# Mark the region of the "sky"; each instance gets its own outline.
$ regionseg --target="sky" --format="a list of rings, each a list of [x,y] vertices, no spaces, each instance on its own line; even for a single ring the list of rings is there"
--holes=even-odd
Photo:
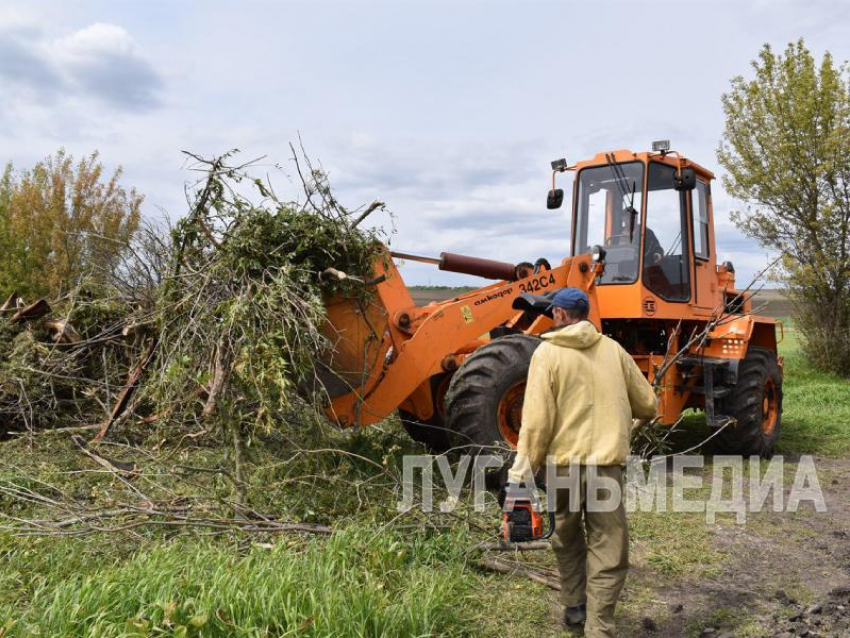
[[[850,0],[581,1],[399,1],[393,2],[125,0],[54,2],[3,0],[0,10],[0,159],[25,169],[62,146],[77,157],[98,150],[106,167],[124,167],[123,184],[145,194],[145,216],[178,218],[187,211],[185,185],[193,180],[182,149],[209,157],[238,147],[244,160],[265,156],[256,172],[271,178],[279,194],[297,196],[288,144],[300,140],[309,156],[326,170],[340,202],[352,208],[382,199],[394,216],[375,216],[373,223],[396,228],[390,242],[394,250],[429,255],[450,251],[513,262],[560,259],[569,253],[567,209],[547,211],[544,198],[552,180],[548,162],[562,156],[573,162],[613,149],[649,150],[654,139],[670,139],[673,148],[722,176],[715,154],[723,131],[722,95],[735,75],[750,76],[750,62],[766,42],[779,50],[802,36],[818,58],[827,50],[840,62],[850,59]],[[766,251],[735,228],[728,214],[746,206],[725,194],[719,179],[712,185],[719,260],[733,261],[742,284],[768,262]],[[481,285],[484,281],[409,262],[402,270],[407,284]]]

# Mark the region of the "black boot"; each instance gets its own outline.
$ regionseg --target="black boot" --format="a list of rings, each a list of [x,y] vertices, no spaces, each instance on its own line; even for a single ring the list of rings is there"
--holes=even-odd
[[[564,617],[566,626],[574,626],[583,625],[586,620],[586,604],[581,604],[576,606],[566,607]]]

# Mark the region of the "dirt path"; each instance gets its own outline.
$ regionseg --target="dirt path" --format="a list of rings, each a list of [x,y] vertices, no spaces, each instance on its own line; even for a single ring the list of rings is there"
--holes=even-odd
[[[626,638],[648,637],[669,638],[689,637],[718,638],[769,636],[850,637],[850,460],[814,459],[827,511],[818,513],[809,502],[802,502],[798,511],[748,513],[745,524],[737,524],[730,515],[719,517],[715,525],[706,525],[704,515],[632,513],[631,569],[618,611],[619,635]],[[550,610],[533,625],[536,636],[565,635],[561,623],[561,609],[555,592],[546,592]],[[787,504],[797,465],[795,458],[786,460],[786,478],[783,503]],[[553,559],[540,551],[536,557],[525,559],[555,567]],[[510,635],[527,635],[528,628],[511,627]],[[703,482],[710,484],[711,467],[704,468]],[[516,604],[528,609],[528,598],[518,599]]]
[[[798,512],[765,512],[749,515],[745,525],[724,521],[710,527],[711,545],[721,557],[715,575],[694,579],[685,574],[675,579],[662,578],[638,558],[631,575],[632,582],[628,594],[648,584],[653,592],[651,601],[643,607],[625,601],[625,609],[619,625],[623,636],[688,636],[850,636],[850,460],[816,459],[816,465],[827,508],[827,512],[819,513],[808,503],[802,503]],[[787,481],[785,503],[791,486]]]

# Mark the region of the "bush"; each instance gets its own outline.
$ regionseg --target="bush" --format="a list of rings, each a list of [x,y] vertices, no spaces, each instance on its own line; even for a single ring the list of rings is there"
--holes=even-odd
[[[732,212],[732,219],[747,234],[781,255],[781,275],[788,285],[798,327],[804,335],[804,348],[813,364],[823,370],[850,376],[850,177],[850,82],[843,67],[837,67],[828,52],[818,64],[802,40],[788,45],[783,55],[778,55],[766,44],[752,65],[756,77],[748,81],[739,76],[732,80],[732,90],[722,98],[727,123],[717,158],[729,174],[722,179],[728,192],[749,204],[746,209]]]
[[[38,163],[30,170],[15,172],[9,164],[0,180],[0,290],[17,290],[23,297],[57,296],[71,290],[82,276],[104,283],[117,269],[140,222],[140,209],[143,198],[132,189],[128,191],[118,184],[122,172],[121,167],[108,177],[96,151],[75,164],[73,157],[60,150],[56,154]]]

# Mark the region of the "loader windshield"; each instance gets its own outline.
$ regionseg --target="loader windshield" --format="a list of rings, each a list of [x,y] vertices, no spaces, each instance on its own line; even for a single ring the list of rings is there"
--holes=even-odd
[[[599,283],[632,283],[637,280],[639,264],[641,231],[639,214],[642,208],[644,172],[644,164],[640,162],[630,162],[621,164],[586,168],[579,171],[573,246],[573,254],[589,254],[595,244],[602,246],[606,249],[605,269]]]

